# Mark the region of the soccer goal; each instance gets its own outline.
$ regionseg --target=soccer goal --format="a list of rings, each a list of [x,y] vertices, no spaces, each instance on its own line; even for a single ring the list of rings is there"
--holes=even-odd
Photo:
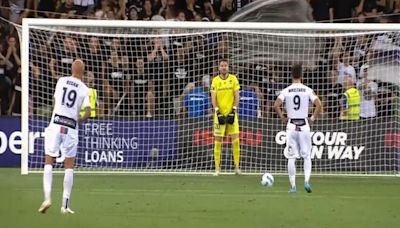
[[[399,92],[400,78],[400,34],[398,25],[384,24],[243,23],[209,23],[161,21],[59,20],[36,19],[24,19],[22,29],[22,77],[23,81],[22,132],[23,136],[21,170],[23,174],[41,171],[44,163],[43,132],[50,119],[52,108],[52,96],[57,78],[69,75],[72,61],[80,57],[86,64],[85,83],[97,94],[92,96],[93,109],[90,120],[79,125],[80,139],[76,167],[79,172],[117,172],[206,174],[214,172],[212,121],[212,114],[209,93],[210,82],[217,73],[219,60],[228,59],[231,73],[236,74],[241,85],[239,106],[241,157],[240,161],[242,172],[246,174],[273,173],[286,173],[285,125],[277,117],[272,106],[279,91],[291,83],[291,64],[303,62],[303,82],[314,90],[323,102],[324,113],[312,126],[312,150],[313,174],[384,175],[397,175],[400,171]],[[358,88],[362,96],[360,120],[342,120],[340,108],[349,79]],[[223,144],[221,165],[222,173],[234,173],[230,141],[226,139]],[[57,158],[56,168],[62,168],[63,155]]]

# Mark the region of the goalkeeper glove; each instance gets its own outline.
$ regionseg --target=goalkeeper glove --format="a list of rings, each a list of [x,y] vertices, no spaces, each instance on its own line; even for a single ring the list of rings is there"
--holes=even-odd
[[[225,122],[225,117],[219,112],[219,108],[215,108],[215,115],[216,115],[218,119],[218,123],[221,125],[224,125],[226,121]]]
[[[236,106],[233,106],[231,113],[228,114],[226,122],[229,124],[233,124],[235,119],[236,110],[237,110]]]

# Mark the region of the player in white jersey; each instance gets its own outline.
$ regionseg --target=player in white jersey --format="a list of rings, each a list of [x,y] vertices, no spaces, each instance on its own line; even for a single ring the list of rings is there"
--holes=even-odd
[[[38,211],[44,214],[51,205],[52,172],[52,168],[55,158],[59,156],[59,150],[65,158],[64,163],[65,172],[64,179],[64,186],[61,213],[66,214],[73,214],[74,212],[69,207],[69,203],[73,182],[73,170],[75,158],[77,152],[78,138],[78,122],[85,120],[90,116],[89,88],[81,81],[84,73],[84,64],[82,60],[78,59],[72,63],[72,76],[68,77],[62,77],[57,81],[54,97],[54,107],[51,120],[48,126],[45,130],[45,162],[43,178],[44,197],[45,199]],[[80,118],[79,115],[82,103],[85,108],[85,115]]]
[[[288,159],[288,169],[289,179],[291,187],[289,192],[296,192],[296,184],[295,180],[296,172],[296,159],[302,157],[304,160],[304,170],[305,178],[304,187],[307,192],[311,193],[310,179],[311,173],[311,136],[309,123],[314,121],[317,116],[322,112],[322,106],[320,100],[315,94],[312,89],[301,83],[302,75],[302,65],[298,64],[293,66],[292,67],[292,77],[293,81],[291,85],[282,90],[275,102],[274,107],[280,118],[287,124],[286,137],[286,147],[287,151],[286,155]],[[310,102],[312,102],[316,107],[312,116],[308,119],[308,113]],[[284,115],[281,107],[284,102],[287,113],[287,119]]]

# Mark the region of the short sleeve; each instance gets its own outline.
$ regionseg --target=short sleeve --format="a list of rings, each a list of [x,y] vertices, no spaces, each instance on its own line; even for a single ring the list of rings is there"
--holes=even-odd
[[[59,78],[57,81],[54,94],[53,95],[54,98],[56,98],[56,94],[58,90],[59,92],[60,82],[62,79],[63,78]]]
[[[283,89],[282,91],[280,91],[278,96],[277,99],[280,99],[283,103],[285,101],[285,97]]]

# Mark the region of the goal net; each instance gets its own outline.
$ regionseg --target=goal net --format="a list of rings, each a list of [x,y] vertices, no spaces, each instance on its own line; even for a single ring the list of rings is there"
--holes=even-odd
[[[228,23],[206,23],[154,22],[25,19],[22,29],[23,59],[23,101],[22,130],[24,139],[22,159],[22,173],[42,171],[44,163],[44,128],[48,125],[52,111],[52,100],[57,79],[71,74],[71,62],[79,57],[86,63],[86,72],[83,80],[92,90],[91,100],[93,107],[90,120],[79,125],[79,143],[75,169],[84,172],[214,173],[212,121],[213,117],[209,92],[211,80],[218,74],[218,64],[221,59],[228,59],[231,73],[236,74],[241,86],[239,112],[240,127],[241,169],[243,173],[286,173],[285,124],[278,118],[272,106],[280,90],[291,83],[291,64],[302,62],[304,74],[303,82],[314,90],[323,102],[324,113],[312,126],[312,148],[313,174],[370,174],[391,175],[398,174],[400,165],[399,96],[400,32],[392,25],[360,25]],[[360,120],[342,120],[340,111],[349,80],[359,89],[361,95]],[[229,138],[224,138],[221,162],[222,173],[233,173],[232,147]],[[62,168],[62,152],[55,167]]]

